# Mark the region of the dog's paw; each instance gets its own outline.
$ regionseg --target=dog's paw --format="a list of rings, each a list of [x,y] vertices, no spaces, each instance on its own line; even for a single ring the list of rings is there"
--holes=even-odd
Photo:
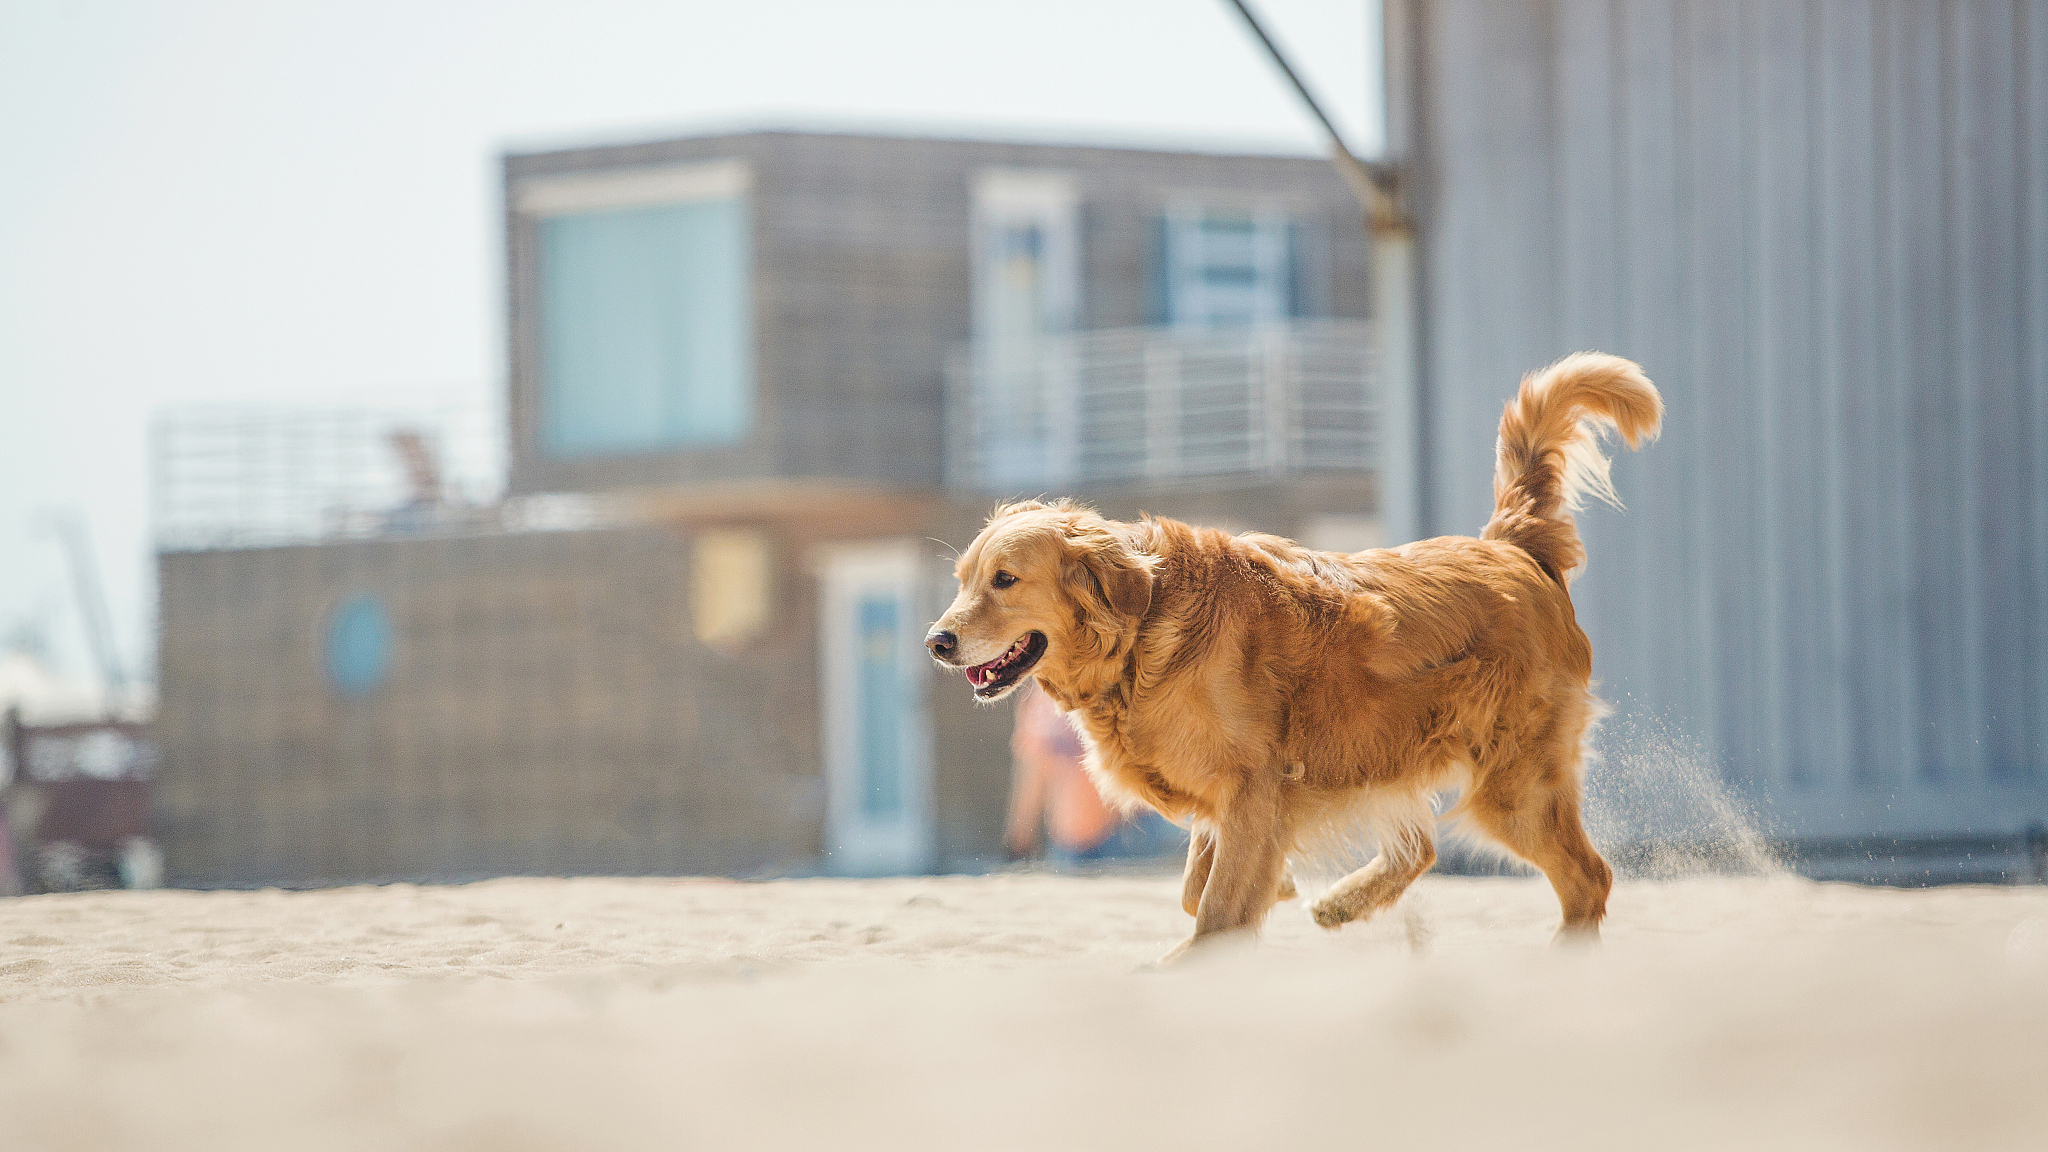
[[[1157,960],[1137,967],[1135,971],[1141,973],[1153,973],[1229,957],[1248,955],[1257,949],[1258,939],[1256,931],[1248,927],[1213,933],[1206,936],[1192,936],[1175,946]]]
[[[1591,924],[1571,925],[1562,925],[1552,939],[1552,946],[1556,948],[1568,949],[1598,947],[1601,943],[1600,925],[1596,922]]]
[[[1167,971],[1182,962],[1190,952],[1194,942],[1191,938],[1180,943],[1157,959],[1139,964],[1132,971],[1137,974],[1155,974]]]
[[[1325,929],[1334,931],[1355,918],[1356,914],[1342,903],[1326,898],[1317,902],[1309,908],[1311,915],[1316,924]]]
[[[1289,901],[1297,897],[1299,892],[1290,870],[1283,873],[1275,900],[1281,902]]]

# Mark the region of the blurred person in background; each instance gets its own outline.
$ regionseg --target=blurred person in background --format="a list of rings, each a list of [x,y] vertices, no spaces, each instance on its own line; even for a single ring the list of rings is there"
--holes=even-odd
[[[7,739],[0,736],[0,897],[24,894],[26,890],[18,865],[10,826],[11,820],[8,792],[13,782],[13,768]],[[11,725],[13,718],[11,713],[7,718]]]
[[[25,894],[26,889],[18,869],[8,821],[4,805],[0,805],[0,897]],[[0,780],[0,790],[4,790],[5,782]]]
[[[1079,736],[1046,694],[1033,682],[1019,695],[1012,741],[1013,772],[1005,845],[1012,861],[1037,856],[1042,841],[1046,858],[1058,869],[1072,869],[1101,861],[1165,855],[1181,848],[1180,830],[1149,809],[1132,816],[1122,815],[1102,799],[1083,767],[1084,749]]]

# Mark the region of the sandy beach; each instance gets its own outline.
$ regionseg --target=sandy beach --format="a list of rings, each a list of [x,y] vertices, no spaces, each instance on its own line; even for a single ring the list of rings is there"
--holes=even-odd
[[[1536,1148],[2043,1148],[2048,1137],[2048,889],[2026,888],[1869,889],[1777,877],[1624,882],[1615,892],[1605,946],[1584,952],[1547,946],[1556,905],[1540,880],[1428,877],[1384,919],[1329,935],[1309,924],[1299,902],[1277,908],[1262,944],[1158,975],[1133,973],[1187,930],[1172,878],[1022,875],[873,881],[501,880],[456,887],[395,886],[304,892],[105,892],[0,901],[0,1146],[11,1149],[1254,1148],[1394,1145]]]

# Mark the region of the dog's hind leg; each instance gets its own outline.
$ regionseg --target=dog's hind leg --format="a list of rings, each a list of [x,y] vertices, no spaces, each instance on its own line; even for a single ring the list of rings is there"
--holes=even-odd
[[[1467,818],[1481,830],[1546,874],[1561,904],[1562,918],[1557,941],[1597,940],[1612,882],[1612,869],[1593,846],[1583,827],[1577,764],[1578,744],[1575,738],[1564,744],[1566,751],[1550,753],[1534,774],[1518,775],[1521,782],[1509,787],[1495,787],[1491,779],[1475,791],[1465,808]]]
[[[1396,902],[1413,881],[1429,869],[1436,859],[1434,844],[1427,829],[1410,826],[1390,834],[1373,860],[1333,885],[1310,909],[1317,924],[1327,929],[1335,929],[1350,921],[1363,918]]]
[[[1612,882],[1612,869],[1593,847],[1581,823],[1578,798],[1560,789],[1546,798],[1510,811],[1476,807],[1469,812],[1474,822],[1509,849],[1541,870],[1552,884],[1560,902],[1563,920],[1556,938],[1560,941],[1597,940]]]

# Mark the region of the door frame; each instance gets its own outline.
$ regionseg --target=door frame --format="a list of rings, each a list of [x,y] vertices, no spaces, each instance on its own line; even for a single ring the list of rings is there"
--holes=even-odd
[[[825,871],[843,875],[915,874],[930,871],[935,861],[932,743],[927,696],[930,677],[922,638],[927,626],[926,565],[919,540],[908,537],[823,546],[813,555],[819,589],[821,744],[826,801],[823,839]],[[858,635],[858,606],[879,591],[895,601],[898,621],[894,657],[904,701],[898,736],[903,802],[898,819],[880,823],[863,814],[859,801],[863,777]]]

